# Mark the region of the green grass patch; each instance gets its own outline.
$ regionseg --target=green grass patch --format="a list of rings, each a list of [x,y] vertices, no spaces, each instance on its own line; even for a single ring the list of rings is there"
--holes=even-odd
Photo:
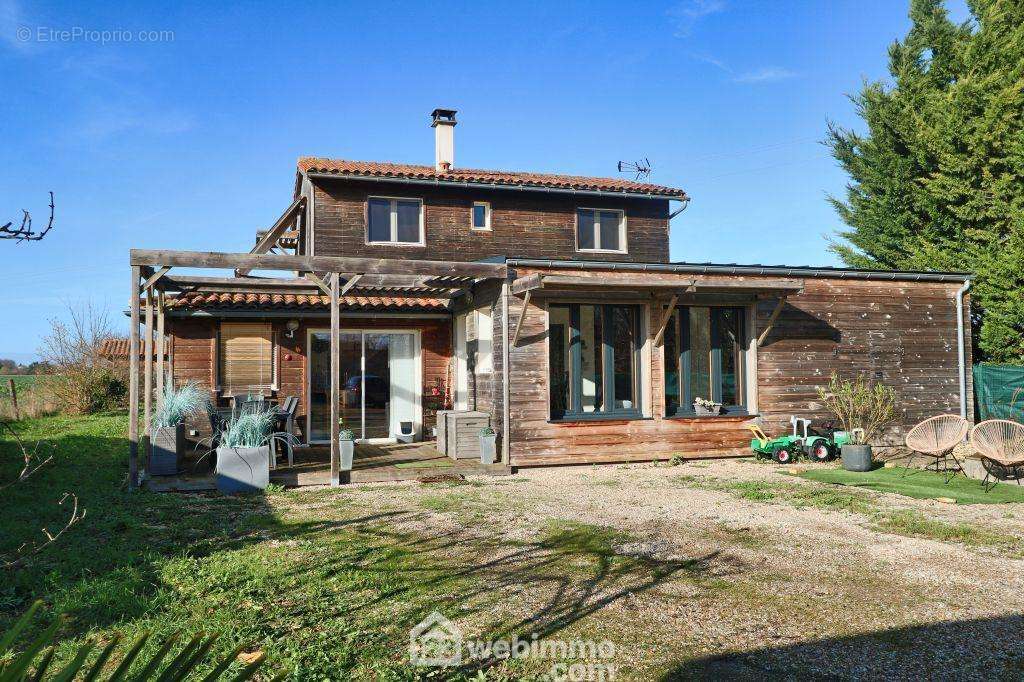
[[[1024,539],[999,531],[964,522],[954,523],[929,518],[917,510],[897,510],[879,516],[873,525],[876,529],[904,536],[930,539],[946,542],[956,542],[970,546],[994,548],[1013,556],[1021,556],[1024,552]]]
[[[696,476],[680,476],[675,479],[690,487],[727,492],[741,499],[764,503],[781,503],[800,508],[810,507],[838,511],[846,511],[865,514],[873,512],[877,507],[865,494],[857,491],[846,491],[831,487],[825,488],[814,486],[766,481],[732,481]]]
[[[915,469],[911,470],[901,467],[884,467],[867,472],[852,472],[837,468],[812,469],[796,475],[808,480],[836,485],[870,489],[875,491],[894,493],[918,499],[952,498],[961,504],[991,504],[1024,502],[1024,486],[999,483],[989,492],[985,492],[980,481],[959,476],[946,485],[944,475],[934,472]]]

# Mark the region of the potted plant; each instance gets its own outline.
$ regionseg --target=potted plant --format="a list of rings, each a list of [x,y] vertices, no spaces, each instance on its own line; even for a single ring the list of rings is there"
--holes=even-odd
[[[355,432],[350,429],[343,428],[339,431],[340,469],[344,471],[349,471],[353,468]],[[343,420],[339,420],[339,425],[343,425]]]
[[[851,441],[841,446],[841,456],[844,469],[851,471],[869,471],[872,466],[872,449],[871,442],[896,420],[896,390],[883,384],[869,381],[862,376],[856,377],[853,381],[840,379],[834,372],[827,386],[818,388],[819,398],[836,419],[842,431],[848,435]]]
[[[693,403],[695,413],[699,416],[719,415],[721,413],[722,403],[697,397]]]
[[[270,453],[269,439],[274,427],[276,416],[275,410],[268,405],[248,410],[232,417],[223,430],[217,450],[216,477],[218,490],[225,493],[254,492],[264,490],[269,483]]]
[[[481,463],[486,465],[495,463],[496,457],[496,434],[493,428],[486,426],[480,430],[479,434],[480,456]]]
[[[149,474],[155,476],[177,475],[181,467],[181,459],[185,444],[185,423],[189,418],[207,413],[211,408],[209,393],[194,381],[189,381],[175,389],[172,382],[168,382],[160,405],[153,418],[149,442]]]

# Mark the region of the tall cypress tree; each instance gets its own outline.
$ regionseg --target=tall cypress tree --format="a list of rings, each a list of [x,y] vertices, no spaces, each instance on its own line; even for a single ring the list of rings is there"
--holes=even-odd
[[[831,247],[846,264],[857,267],[904,269],[971,270],[977,274],[973,294],[978,349],[986,360],[1024,364],[1024,0],[968,0],[972,18],[959,26],[949,19],[942,0],[911,0],[912,28],[904,40],[895,42],[888,51],[891,83],[867,82],[853,100],[868,132],[862,134],[830,124],[827,140],[834,156],[850,176],[845,199],[829,198],[848,228]]]

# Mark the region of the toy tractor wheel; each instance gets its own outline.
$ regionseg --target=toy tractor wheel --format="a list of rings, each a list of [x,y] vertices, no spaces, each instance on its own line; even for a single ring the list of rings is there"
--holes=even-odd
[[[775,449],[772,454],[772,457],[774,461],[780,464],[791,464],[794,460],[793,450],[789,446],[784,446]]]
[[[834,459],[835,454],[831,446],[827,443],[823,441],[819,441],[811,446],[808,450],[808,455],[812,461],[821,463],[828,462]]]

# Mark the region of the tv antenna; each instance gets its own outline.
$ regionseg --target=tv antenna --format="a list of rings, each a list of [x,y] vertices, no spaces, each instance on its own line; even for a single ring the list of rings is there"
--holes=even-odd
[[[636,180],[646,179],[652,171],[650,161],[646,157],[635,162],[619,161],[617,165],[619,172],[633,173]]]

